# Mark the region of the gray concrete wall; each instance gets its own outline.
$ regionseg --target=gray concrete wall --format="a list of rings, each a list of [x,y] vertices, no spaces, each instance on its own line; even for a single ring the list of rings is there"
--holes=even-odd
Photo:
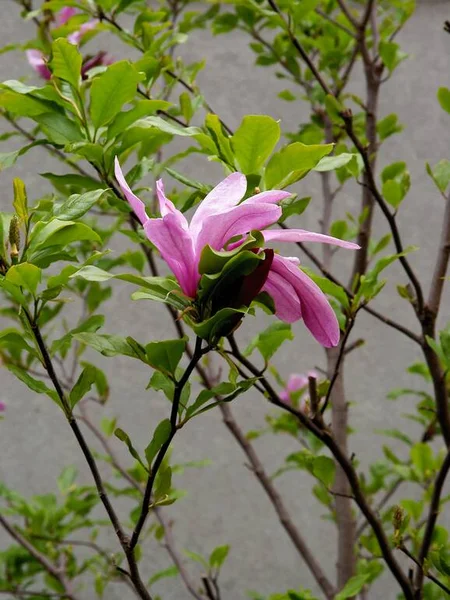
[[[224,426],[217,411],[195,421],[177,436],[173,456],[181,461],[212,458],[212,466],[176,477],[176,484],[188,490],[190,496],[168,509],[179,546],[207,553],[217,544],[231,543],[231,554],[222,574],[223,600],[245,599],[248,588],[267,593],[303,586],[317,588],[280,526],[268,500],[245,464],[245,458]],[[406,243],[420,247],[410,260],[428,287],[444,204],[425,174],[424,162],[449,158],[450,118],[439,109],[435,96],[439,85],[450,86],[450,36],[441,30],[444,19],[450,18],[450,2],[423,2],[399,39],[410,56],[382,92],[381,113],[399,112],[406,131],[387,142],[382,152],[382,163],[405,159],[412,174],[412,189],[401,210],[401,229]],[[63,419],[49,399],[33,395],[4,370],[1,374],[0,400],[7,403],[6,419],[0,423],[0,480],[28,496],[56,489],[55,477],[66,464],[74,464],[79,469],[81,481],[90,481],[81,454]],[[404,370],[419,354],[404,338],[362,314],[355,336],[366,338],[366,345],[350,357],[346,374],[349,398],[352,402],[351,424],[356,430],[349,447],[364,467],[380,453],[383,440],[374,431],[392,426],[410,406],[411,399],[394,403],[384,399],[390,388],[413,385],[414,381]],[[182,49],[189,59],[207,58],[207,66],[200,79],[203,91],[217,112],[234,128],[246,113],[264,113],[281,119],[283,128],[290,129],[307,116],[306,107],[277,100],[276,92],[286,87],[265,70],[253,68],[253,57],[241,33],[215,38],[203,32]],[[104,413],[120,415],[120,426],[144,446],[154,425],[168,412],[167,404],[145,390],[149,373],[139,364],[128,360],[95,358],[111,376],[112,397]],[[335,536],[332,524],[320,518],[322,512],[309,492],[313,482],[305,475],[292,473],[277,481],[296,523],[330,574],[335,570]],[[130,288],[118,285],[114,296],[108,304],[106,330],[131,335],[143,341],[171,337],[171,326],[162,307],[129,301]],[[48,183],[38,174],[53,169],[61,173],[62,167],[37,147],[1,176],[0,210],[10,210],[12,177],[19,176],[25,180],[32,200],[49,190]],[[297,341],[280,352],[277,362],[283,374],[303,372],[324,362],[323,352],[300,323],[294,326]],[[387,287],[375,304],[383,312],[415,329],[414,315],[396,293],[395,284],[405,278],[397,268],[390,269]],[[232,406],[244,430],[262,426],[268,407],[257,394],[248,393]],[[274,471],[294,447],[289,439],[268,436],[254,442],[270,473]],[[10,4],[2,16],[2,44],[24,41],[33,36],[32,23],[24,24]],[[299,192],[313,195],[313,203],[301,220],[301,227],[316,229],[321,207],[317,176],[311,175],[299,187]],[[24,58],[17,53],[0,57],[0,80],[22,77],[27,70]],[[219,180],[221,172],[202,157],[196,157],[188,163],[191,174],[212,182]],[[390,577],[384,577],[371,594],[371,599],[395,599],[397,590]],[[165,600],[182,600],[188,595],[174,579],[158,585]],[[337,213],[355,209],[359,205],[358,190],[349,188],[337,201]],[[164,552],[152,546],[144,556],[152,571],[169,564]],[[240,339],[249,339],[268,318],[248,319],[240,333]],[[118,586],[107,598],[132,598]],[[448,291],[443,304],[442,323],[450,316]],[[419,433],[412,422],[402,421],[411,435]],[[339,258],[340,270],[351,263],[348,255]],[[375,226],[381,236],[387,229],[379,218]],[[90,600],[93,595],[87,589],[81,592],[82,599]],[[8,542],[0,531],[1,545]],[[440,522],[448,524],[448,517],[443,515]],[[127,504],[119,505],[126,515]]]

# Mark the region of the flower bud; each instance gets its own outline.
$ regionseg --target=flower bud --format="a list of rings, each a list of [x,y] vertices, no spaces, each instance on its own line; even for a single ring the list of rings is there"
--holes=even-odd
[[[403,508],[398,505],[396,505],[393,510],[392,521],[394,528],[396,531],[400,530],[404,521],[405,515]]]
[[[15,214],[11,220],[9,230],[10,257],[13,262],[18,258],[20,245],[20,237],[19,222],[18,218]]]

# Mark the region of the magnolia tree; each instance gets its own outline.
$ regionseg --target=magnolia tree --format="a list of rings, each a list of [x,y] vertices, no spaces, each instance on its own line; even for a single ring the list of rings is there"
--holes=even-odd
[[[396,37],[415,10],[413,0],[243,0],[209,4],[180,0],[153,2],[135,0],[8,0],[20,16],[36,25],[36,37],[2,50],[26,53],[29,67],[20,79],[1,84],[0,103],[6,126],[2,141],[21,140],[20,149],[0,154],[1,169],[10,167],[31,149],[59,158],[63,174],[45,173],[55,192],[41,197],[4,171],[3,197],[10,194],[9,211],[0,214],[1,363],[22,383],[63,414],[93,480],[87,485],[77,483],[75,469],[69,464],[58,479],[60,493],[26,498],[2,483],[0,524],[9,542],[0,553],[0,593],[19,599],[108,597],[115,585],[124,598],[160,599],[161,578],[179,576],[184,590],[180,598],[223,600],[218,575],[230,549],[223,544],[199,554],[179,546],[170,507],[181,497],[176,477],[186,465],[174,464],[171,452],[179,431],[211,409],[219,412],[250,467],[249,477],[256,477],[295,553],[311,573],[314,589],[273,590],[270,600],[381,598],[376,579],[390,577],[391,598],[435,600],[450,597],[450,540],[440,518],[446,500],[443,492],[450,465],[450,330],[436,328],[450,254],[450,161],[425,166],[441,202],[442,217],[430,286],[411,265],[407,233],[401,223],[401,205],[411,185],[406,163],[400,160],[376,170],[384,141],[402,130],[396,114],[379,115],[380,93],[405,56]],[[344,365],[363,342],[358,335],[359,316],[369,312],[373,328],[391,328],[423,356],[409,370],[422,378],[420,389],[394,389],[390,396],[416,398],[410,416],[420,426],[420,435],[410,438],[405,420],[390,421],[385,435],[401,441],[403,451],[374,436],[376,459],[364,473],[349,446],[349,399],[343,380]],[[269,115],[246,115],[234,131],[213,109],[196,82],[203,63],[186,64],[179,58],[178,45],[205,27],[217,35],[236,30],[248,40],[258,67],[275,66],[260,77],[285,79],[281,100],[300,103],[310,111],[308,121],[281,124]],[[148,425],[149,438],[132,439],[108,408],[109,382],[96,360],[95,350],[114,361],[123,356],[137,362],[150,379],[145,393],[167,399],[164,419],[157,423],[153,410],[136,415],[131,394],[126,409]],[[288,470],[290,478],[312,477],[314,500],[336,528],[335,569],[327,570],[302,530],[302,515],[291,514],[275,478]],[[290,324],[301,320],[298,336],[311,335],[324,349],[324,364],[303,375],[294,354],[286,382],[277,371],[275,353],[294,336]],[[114,290],[127,286],[143,327],[139,341],[105,327],[101,309]],[[416,319],[411,328],[373,307],[393,263],[399,263],[398,300]],[[245,431],[233,411],[233,402],[253,388],[269,406],[265,430]],[[297,197],[298,181],[320,177],[322,213],[317,233],[295,227],[311,198]],[[266,468],[255,447],[254,437],[280,435],[290,449],[275,476]],[[189,164],[217,162],[224,174],[213,187],[190,176]],[[167,338],[156,340],[146,322],[153,302],[166,305]],[[335,199],[346,187],[361,200],[356,214],[343,214]],[[173,565],[161,571],[146,548],[155,538]],[[240,345],[256,312],[263,327],[250,344]],[[344,277],[334,266],[336,250],[351,258],[352,268]],[[373,216],[378,212],[389,232],[378,240],[372,234]],[[450,114],[450,89],[440,88],[437,101]],[[105,36],[114,38],[114,57],[100,49]],[[243,587],[241,597],[260,586],[254,579]],[[12,407],[0,404],[5,428]],[[193,491],[184,502],[208,502]],[[353,81],[364,82],[362,96],[355,95]],[[108,251],[119,237],[124,253]],[[279,251],[279,243],[290,243],[289,258]],[[228,497],[219,509],[231,520]],[[257,591],[248,597],[265,600]]]

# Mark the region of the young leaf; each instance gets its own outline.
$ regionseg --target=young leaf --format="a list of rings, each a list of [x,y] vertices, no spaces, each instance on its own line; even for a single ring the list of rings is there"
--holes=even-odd
[[[113,120],[115,116],[119,113],[124,104],[133,100],[136,93],[137,85],[140,80],[140,76],[131,63],[127,61],[120,61],[111,65],[101,74],[94,78],[91,89],[91,94],[90,113],[93,124],[97,129]]]
[[[274,322],[263,331],[256,336],[245,350],[244,355],[250,355],[256,347],[267,362],[276,352],[283,343],[288,340],[293,340],[294,336],[291,330],[291,326],[289,324],[282,322]]]
[[[329,489],[332,485],[334,481],[336,467],[334,462],[331,458],[321,455],[314,458],[312,469],[313,475],[316,477]]]
[[[52,58],[50,65],[54,76],[67,82],[74,88],[78,89],[80,80],[82,60],[82,57],[76,46],[72,44],[65,38],[58,38],[52,45]]]
[[[148,344],[145,348],[147,359],[150,365],[157,370],[162,372],[174,378],[175,376],[176,369],[183,355],[186,345],[186,338],[183,339],[169,340],[154,342]]]
[[[134,447],[127,433],[118,427],[114,432],[114,435],[120,440],[126,444],[130,453],[139,463],[146,471],[148,469],[140,457],[139,454]]]
[[[41,381],[36,379],[30,375],[23,369],[11,364],[4,365],[20,380],[24,383],[33,391],[40,394],[45,394],[51,398],[58,406],[62,406],[60,400],[56,391],[49,388]]]
[[[223,545],[215,548],[211,554],[209,558],[209,564],[211,568],[220,569],[227,557],[229,552],[230,546],[228,545]]]
[[[78,219],[92,208],[108,190],[103,189],[93,191],[89,191],[83,194],[75,194],[71,196],[62,204],[54,208],[54,216],[58,218],[61,221],[68,221]]]
[[[441,106],[446,112],[450,113],[450,89],[445,87],[440,87],[437,94],[438,100]]]
[[[370,574],[360,574],[362,575],[357,575],[350,578],[340,592],[336,595],[335,600],[345,600],[349,598],[352,598],[358,594],[361,590],[370,577]]]
[[[232,149],[234,153],[238,168],[246,175],[259,173],[259,171],[274,149],[280,137],[280,127],[277,121],[268,116],[262,115],[247,115],[243,119],[240,125],[230,140]]]
[[[165,419],[159,423],[155,430],[151,441],[145,450],[145,454],[147,461],[149,467],[151,467],[153,460],[159,451],[163,444],[167,442],[171,434],[171,425],[169,419]]]
[[[95,382],[96,380],[97,372],[96,368],[91,365],[87,365],[83,370],[74,386],[71,391],[69,397],[69,402],[72,410],[76,405],[87,393]]]
[[[333,144],[317,145],[306,145],[299,142],[295,142],[283,148],[280,152],[273,155],[266,167],[264,178],[267,189],[278,188],[283,188],[294,183],[302,178],[312,169],[317,165],[322,158],[330,153],[333,148]]]
[[[41,269],[33,264],[26,262],[20,264],[14,265],[9,269],[6,275],[6,280],[13,284],[26,289],[34,295],[37,291],[37,287],[41,280]]]
[[[16,214],[18,218],[20,223],[24,223],[26,225],[28,221],[28,206],[27,195],[25,185],[23,181],[18,178],[14,178],[13,183],[14,196],[13,207]]]

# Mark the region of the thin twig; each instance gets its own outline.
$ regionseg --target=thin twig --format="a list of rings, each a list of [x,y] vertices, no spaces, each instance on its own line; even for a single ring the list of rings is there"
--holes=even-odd
[[[402,552],[414,562],[423,574],[423,575],[429,579],[433,582],[450,596],[450,588],[445,585],[441,581],[428,571],[425,572],[422,565],[420,563],[409,551],[403,543],[397,548]]]
[[[64,572],[59,569],[43,554],[33,545],[0,514],[0,524],[18,544],[28,551],[30,555],[38,561],[45,570],[61,584],[65,592],[62,596],[67,598],[69,600],[77,600],[77,596],[70,590],[70,586],[65,576]]]
[[[268,397],[272,403],[297,417],[302,424],[327,446],[346,474],[349,483],[356,503],[368,521],[376,537],[385,561],[387,565],[402,589],[406,600],[414,600],[413,594],[410,583],[394,556],[382,524],[368,503],[361,489],[358,476],[354,469],[352,462],[341,450],[335,441],[331,433],[327,428],[323,428],[300,411],[282,401],[266,378],[262,375],[259,379]],[[236,345],[234,349],[235,356],[252,374],[256,375],[258,369],[245,357],[240,352]]]

